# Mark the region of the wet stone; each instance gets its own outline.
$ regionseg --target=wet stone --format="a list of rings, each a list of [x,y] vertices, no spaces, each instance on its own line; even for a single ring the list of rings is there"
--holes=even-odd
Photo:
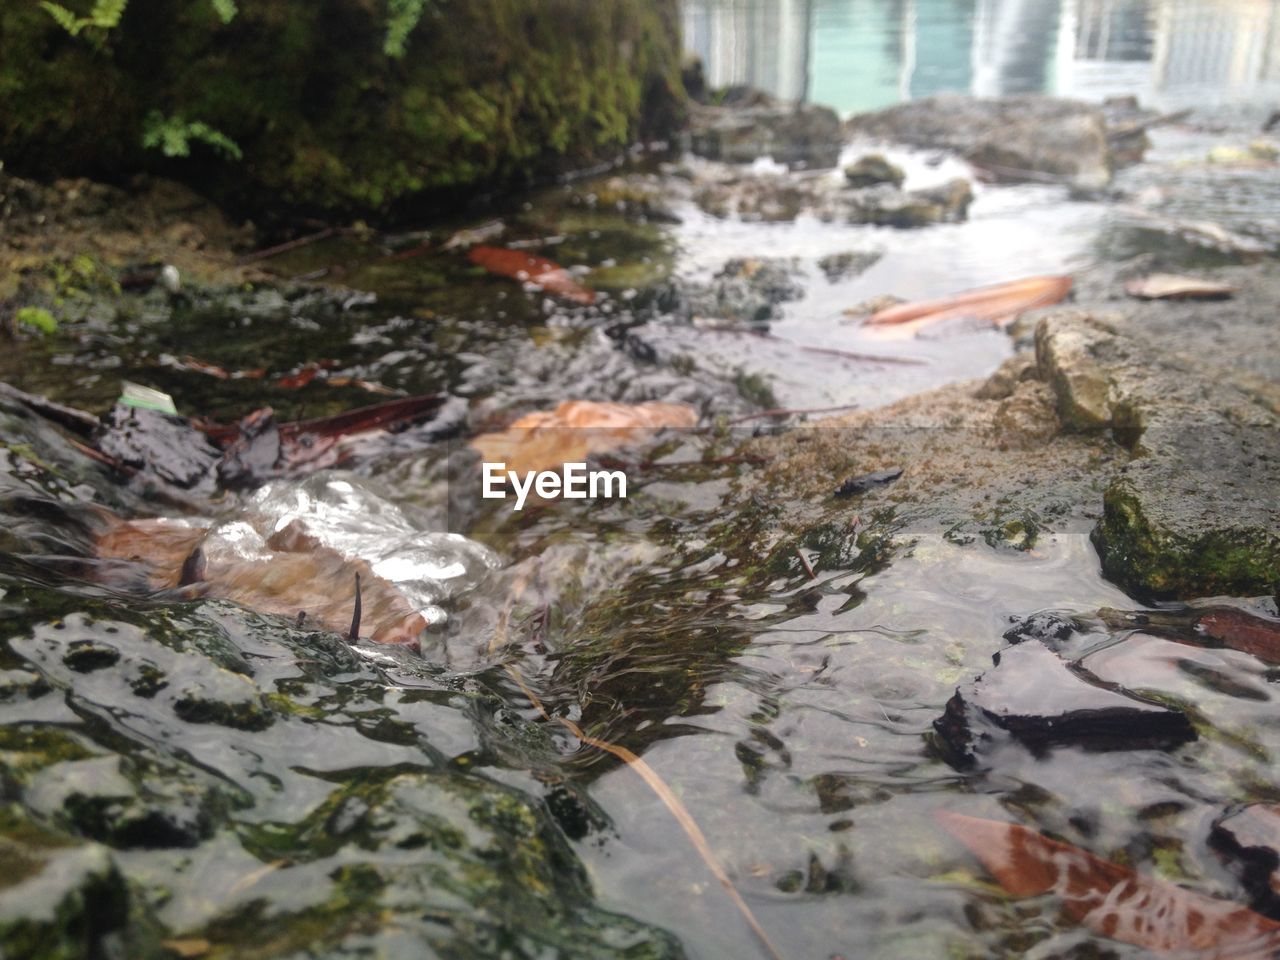
[[[1097,107],[1080,102],[1034,95],[984,99],[952,95],[919,98],[878,112],[856,115],[846,123],[849,133],[933,149],[947,149],[1007,180],[1030,180],[1059,179],[1078,189],[1095,190],[1106,186],[1111,178],[1111,157],[1105,118]]]
[[[967,180],[957,178],[939,187],[905,192],[887,183],[854,191],[847,196],[845,207],[845,220],[852,224],[867,224],[908,229],[943,223],[954,223],[964,221],[973,198],[972,189]]]
[[[1208,839],[1209,845],[1225,862],[1247,893],[1253,909],[1273,918],[1280,918],[1280,807],[1266,804],[1253,804],[1227,814],[1214,823]]]
[[[846,479],[835,491],[835,497],[849,497],[864,494],[877,487],[891,483],[901,477],[903,472],[901,468],[889,468]]]
[[[128,892],[106,847],[96,844],[80,845],[27,821],[11,807],[0,810],[0,908],[0,955],[17,958],[105,957],[105,938],[124,923],[128,913]]]
[[[1015,644],[1030,640],[1039,641],[1053,651],[1070,640],[1080,627],[1072,620],[1053,613],[1038,613],[1019,621],[1003,634],[1003,638],[1010,643]]]
[[[219,456],[217,449],[184,418],[151,410],[139,409],[117,404],[104,418],[102,431],[96,442],[98,449],[129,467],[143,472],[163,485],[197,492],[212,493],[213,485],[212,470]]]
[[[887,160],[882,154],[868,154],[859,158],[856,162],[845,167],[843,171],[846,182],[852,187],[859,188],[885,183],[900,187],[905,179],[905,173],[901,168]]]
[[[833,283],[845,280],[860,275],[878,262],[883,255],[881,251],[847,251],[824,256],[817,261],[817,265],[828,280]]]
[[[696,105],[691,113],[688,136],[690,150],[699,156],[734,163],[750,163],[763,156],[793,167],[822,168],[833,167],[837,163],[843,138],[838,115],[829,107],[811,104],[789,104],[757,92],[739,105],[727,98],[718,106]]]
[[[87,673],[113,666],[120,660],[120,652],[113,646],[93,640],[81,640],[70,643],[63,659],[65,665],[76,672]]]
[[[1056,747],[1073,746],[1092,751],[1140,749],[1168,749],[1196,739],[1196,733],[1186,715],[1154,702],[1097,685],[1087,673],[1071,667],[1040,643],[1026,643],[1003,650],[993,657],[995,667],[959,688],[933,726],[946,759],[961,768],[973,765],[988,746],[1009,736],[1039,756]]]
[[[49,692],[51,688],[45,680],[37,674],[25,670],[15,669],[0,671],[0,703],[21,699],[35,699]]]
[[[265,706],[252,683],[225,671],[211,671],[210,676],[181,690],[173,705],[174,712],[187,723],[214,724],[247,731],[263,731],[275,721],[275,715]]]
[[[688,310],[694,317],[709,320],[762,324],[776,318],[778,305],[803,298],[806,290],[796,277],[796,264],[792,260],[777,258],[738,258],[727,261],[708,286],[690,286],[686,293]]]

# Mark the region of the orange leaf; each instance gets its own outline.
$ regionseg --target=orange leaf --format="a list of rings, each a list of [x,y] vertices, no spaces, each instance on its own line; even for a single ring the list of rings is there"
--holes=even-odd
[[[1186,956],[1193,952],[1197,960],[1262,960],[1280,947],[1280,924],[1235,903],[1209,898],[1125,868],[1016,824],[987,820],[944,811],[936,815],[943,826],[975,855],[1009,893],[1020,898],[1053,892],[1060,899],[1065,913],[1098,934],[1156,952]]]
[[[588,456],[642,443],[660,428],[693,427],[697,421],[697,412],[683,404],[653,402],[631,405],[585,401],[563,401],[553,412],[536,412],[520,417],[503,432],[482,434],[472,439],[470,443],[486,462],[505,462],[508,469],[522,473],[560,468],[566,463],[584,461]]]
[[[956,318],[975,318],[990,321],[999,326],[1007,325],[1026,311],[1060,302],[1071,289],[1073,281],[1070,276],[1039,276],[975,289],[941,298],[899,304],[873,313],[865,322],[869,325],[896,325],[914,322],[915,326]]]
[[[521,281],[536,283],[548,292],[580,305],[592,305],[595,301],[595,292],[581,285],[561,266],[549,260],[519,251],[487,246],[477,246],[468,251],[468,259],[492,273]]]

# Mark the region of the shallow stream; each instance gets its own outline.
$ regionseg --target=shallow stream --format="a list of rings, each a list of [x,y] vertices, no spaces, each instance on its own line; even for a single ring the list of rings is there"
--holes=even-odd
[[[685,432],[646,452],[626,501],[510,511],[506,505],[458,510],[448,491],[450,444],[385,452],[338,480],[373,491],[403,510],[385,537],[449,529],[487,543],[501,561],[449,595],[447,625],[432,632],[420,653],[360,644],[218,601],[139,596],[96,586],[47,556],[88,553],[81,503],[94,500],[135,516],[166,511],[107,484],[47,429],[6,407],[0,606],[0,747],[10,826],[62,865],[63,884],[116,890],[88,920],[117,956],[165,955],[161,940],[179,938],[208,956],[757,957],[764,951],[664,805],[629,767],[547,719],[559,716],[642,757],[684,805],[784,958],[1138,957],[1141,951],[1061,918],[1054,896],[1010,900],[934,818],[942,810],[1025,823],[1204,894],[1242,901],[1238,883],[1207,846],[1211,823],[1239,803],[1280,800],[1272,762],[1280,743],[1270,668],[1253,656],[1151,638],[1098,611],[1146,609],[1101,577],[1086,526],[1062,530],[1024,551],[904,528],[889,538],[799,545],[811,574],[790,550],[754,556],[743,532],[772,521],[767,506],[738,497],[737,433]],[[1215,262],[1228,256],[1163,229],[1164,220],[1210,219],[1253,236],[1270,236],[1280,207],[1273,177],[1202,163],[1208,148],[1245,136],[1190,127],[1159,131],[1147,164],[1121,173],[1116,196],[1074,201],[1063,186],[977,186],[968,222],[913,230],[830,224],[804,214],[775,223],[716,216],[692,199],[706,161],[670,160],[551,188],[494,215],[501,229],[463,221],[422,235],[349,235],[312,243],[267,261],[281,278],[322,277],[339,288],[194,292],[174,302],[157,289],[0,360],[0,380],[103,411],[127,378],[171,393],[181,412],[231,420],[269,403],[284,418],[310,417],[381,399],[353,380],[398,393],[448,392],[467,401],[470,431],[567,399],[690,402],[707,423],[780,407],[873,406],[991,371],[1014,349],[1006,333],[962,323],[906,340],[872,336],[843,311],[883,293],[918,299],[1038,273],[1087,274],[1095,265],[1157,249],[1170,265]],[[1185,710],[1199,737],[1173,750],[1033,751],[1007,742],[975,770],[958,771],[937,747],[932,726],[959,685],[988,670],[1014,624],[1044,611],[1074,619],[1069,652],[1100,678]],[[734,261],[769,257],[800,290],[760,324],[703,324],[690,301]],[[466,228],[560,263],[602,296],[584,308],[474,266],[450,239]],[[956,160],[891,150],[915,188],[968,171]],[[619,174],[661,200],[645,210],[617,195]],[[828,276],[819,261],[846,252],[864,269]],[[279,382],[323,361],[320,374],[304,386]],[[237,516],[241,499],[209,505],[209,517]],[[30,910],[58,898],[32,888]],[[761,163],[758,176],[791,178]],[[189,358],[233,375],[213,377]]]

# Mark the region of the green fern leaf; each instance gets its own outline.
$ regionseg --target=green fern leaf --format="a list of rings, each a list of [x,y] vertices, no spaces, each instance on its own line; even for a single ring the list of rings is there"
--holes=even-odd
[[[80,28],[80,24],[76,17],[71,11],[60,5],[46,0],[42,0],[40,6],[65,30],[73,36],[78,35]]]
[[[212,4],[216,12],[224,24],[231,22],[239,11],[235,0],[212,0]]]
[[[428,5],[431,0],[388,0],[388,22],[383,48],[385,54],[396,59],[403,57],[406,51],[408,38],[421,19]]]
[[[128,0],[96,0],[88,18],[84,22],[88,25],[108,30],[117,26],[123,16]]]

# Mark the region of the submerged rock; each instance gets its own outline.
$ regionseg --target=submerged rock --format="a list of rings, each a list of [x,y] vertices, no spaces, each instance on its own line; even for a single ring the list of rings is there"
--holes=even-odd
[[[961,767],[972,765],[995,741],[1007,735],[1039,756],[1056,747],[1072,746],[1094,751],[1141,749],[1168,749],[1196,739],[1195,731],[1186,715],[1151,701],[1099,685],[1089,674],[1069,666],[1040,643],[1028,642],[1001,651],[993,657],[995,667],[959,688],[933,726],[950,761]]]
[[[736,258],[728,261],[707,285],[689,284],[685,291],[688,312],[692,317],[729,323],[766,324],[776,317],[776,308],[784,303],[801,299],[805,294],[805,288],[797,277],[797,264],[790,259],[762,257],[758,258]]]
[[[1111,178],[1111,160],[1105,118],[1097,107],[1080,102],[1032,95],[984,99],[955,95],[945,95],[914,100],[874,113],[855,115],[845,127],[852,134],[927,148],[948,150],[1006,180],[1058,179],[1080,189],[1095,190],[1106,186]]]
[[[1280,920],[1280,807],[1268,804],[1251,804],[1229,813],[1214,822],[1208,840],[1209,846],[1223,859],[1249,895],[1251,906],[1262,914]]]
[[[102,845],[77,843],[74,839],[45,830],[12,806],[0,808],[0,830],[3,834],[4,877],[0,878],[0,952],[9,957],[52,958],[105,955],[106,939],[125,925],[129,907],[129,896],[109,850]]]

